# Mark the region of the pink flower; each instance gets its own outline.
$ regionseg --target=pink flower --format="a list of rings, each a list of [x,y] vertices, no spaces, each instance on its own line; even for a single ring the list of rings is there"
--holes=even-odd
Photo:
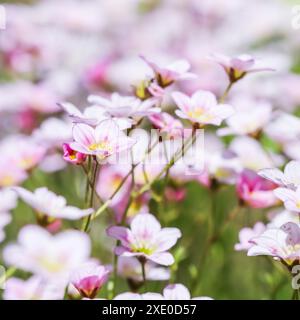
[[[88,155],[92,155],[97,156],[101,161],[108,157],[115,154],[119,153],[132,147],[135,142],[132,138],[127,137],[119,128],[117,124],[112,120],[104,120],[98,125],[94,128],[85,124],[78,124],[74,126],[73,130],[73,134],[74,142],[70,143],[70,147],[74,150],[82,153]]]
[[[183,126],[181,122],[177,119],[176,119],[169,114],[165,112],[161,112],[163,113],[160,113],[149,116],[149,119],[155,128],[160,130],[160,132],[165,133],[171,138],[176,137],[182,136],[183,132]]]
[[[88,97],[88,101],[105,110],[106,114],[116,120],[126,122],[132,125],[137,122],[140,118],[161,112],[161,108],[156,107],[157,98],[150,98],[143,101],[135,97],[131,96],[122,96],[117,93],[113,93],[110,99],[102,98],[104,97],[92,95]]]
[[[190,97],[180,92],[174,92],[172,96],[175,102],[180,109],[175,111],[180,118],[187,119],[194,123],[220,125],[222,121],[230,116],[235,112],[232,106],[224,104],[218,104],[217,100],[214,94],[208,91],[199,90]]]
[[[211,58],[222,66],[226,72],[231,82],[235,82],[244,77],[246,74],[255,72],[266,71],[274,71],[274,69],[267,67],[262,65],[261,62],[250,55],[246,54],[241,55],[234,57],[229,57],[224,55],[218,54],[213,54]]]
[[[80,219],[94,212],[93,208],[82,210],[73,206],[68,206],[65,198],[61,195],[57,195],[45,187],[39,188],[32,192],[20,187],[15,187],[14,189],[22,199],[25,202],[32,207],[41,218],[44,216],[54,218],[60,218],[74,220]]]
[[[164,88],[170,85],[174,82],[176,81],[190,79],[194,79],[198,77],[195,74],[188,72],[190,68],[190,65],[188,61],[184,60],[178,60],[169,65],[163,67],[159,66],[155,63],[149,60],[143,56],[140,57],[147,63],[154,73],[157,83],[163,88]]]
[[[86,233],[81,232],[74,230],[70,230],[59,233],[55,235],[51,235],[47,230],[35,225],[27,225],[20,230],[18,237],[18,243],[14,244],[10,244],[5,247],[3,251],[3,257],[6,264],[39,275],[45,279],[60,280],[66,285],[69,277],[70,272],[80,265],[85,263],[89,258],[91,247],[90,239]]]
[[[249,250],[253,245],[254,244],[249,242],[252,238],[260,236],[266,229],[266,226],[261,222],[257,222],[254,226],[253,228],[242,228],[239,233],[239,239],[240,243],[236,243],[234,247],[234,248],[236,251]]]
[[[52,282],[48,282],[44,279],[39,276],[33,276],[28,279],[24,280],[16,278],[9,278],[6,282],[3,297],[6,300],[62,300],[64,296],[64,286],[59,283]]]
[[[79,267],[71,273],[71,282],[77,290],[78,290],[82,297],[93,299],[106,281],[107,281],[110,270],[106,267],[101,265],[96,265],[92,263],[87,263]]]
[[[131,169],[131,166],[129,164],[128,169],[126,166],[112,165],[107,165],[102,167],[99,174],[97,183],[96,190],[99,195],[104,201],[108,200],[121,183],[123,179],[128,173]],[[119,204],[124,198],[128,199],[128,193],[130,189],[131,182],[129,177],[120,189],[111,200],[110,207],[113,207]]]
[[[25,170],[21,169],[11,158],[2,157],[0,161],[0,187],[8,187],[15,186],[20,184],[28,178],[28,176]]]
[[[83,79],[84,84],[89,88],[94,88],[98,89],[102,87],[106,83],[107,79],[107,74],[108,70],[112,63],[114,59],[114,57],[113,56],[109,56],[99,61],[85,70],[85,73]]]
[[[107,233],[110,236],[121,241],[121,246],[116,248],[115,253],[118,255],[129,257],[134,256],[147,259],[159,264],[168,266],[174,263],[174,257],[167,251],[176,244],[177,239],[181,237],[181,233],[179,229],[175,228],[161,228],[161,226],[155,217],[148,213],[138,214],[131,222],[130,228],[115,226],[108,228]]]
[[[1,152],[11,159],[20,169],[27,171],[32,169],[40,163],[44,157],[46,152],[46,148],[38,144],[31,138],[27,136],[19,135],[11,136],[5,139],[1,145]]]
[[[17,203],[17,199],[16,194],[12,191],[8,189],[4,189],[0,190],[0,197],[1,201],[0,206],[0,243],[5,239],[5,235],[4,228],[6,226],[11,222],[12,218],[10,212],[10,211],[16,207]]]
[[[186,189],[184,188],[177,188],[167,187],[165,190],[165,195],[167,200],[170,201],[179,202],[184,200],[186,196]]]
[[[245,203],[251,207],[256,208],[265,208],[274,205],[278,202],[276,198],[273,193],[273,190],[278,186],[271,182],[267,181],[259,176],[253,171],[246,169],[240,174],[237,183],[237,191],[238,195]]]
[[[82,153],[76,151],[72,149],[68,143],[64,143],[63,146],[64,156],[63,154],[63,159],[73,164],[79,164],[77,165],[84,163],[86,159],[86,155]]]

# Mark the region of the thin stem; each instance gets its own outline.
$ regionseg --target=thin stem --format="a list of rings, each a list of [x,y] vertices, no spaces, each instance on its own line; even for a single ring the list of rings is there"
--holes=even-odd
[[[147,278],[146,277],[146,269],[145,271],[146,260],[144,259],[140,259],[141,266],[142,272],[143,285],[145,289],[146,290],[147,290],[146,285]]]
[[[230,81],[225,90],[223,94],[220,98],[219,101],[219,103],[224,103],[225,99],[226,99],[228,94],[232,87],[234,83],[235,82]]]
[[[10,267],[5,273],[5,275],[1,276],[0,279],[0,288],[4,283],[5,285],[5,281],[9,278],[13,276],[17,270],[17,268],[13,266],[14,267]]]
[[[94,168],[92,176],[92,182],[91,180],[92,185],[90,189],[90,196],[89,203],[89,207],[92,208],[94,203],[95,185],[97,180],[99,165],[97,160],[95,157],[94,162]],[[83,222],[82,230],[85,232],[87,232],[91,221],[92,214],[91,214],[87,216],[86,223]]]

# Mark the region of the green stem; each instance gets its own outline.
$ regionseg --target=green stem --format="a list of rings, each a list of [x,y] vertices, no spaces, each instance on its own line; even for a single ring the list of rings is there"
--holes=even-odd
[[[17,268],[13,266],[14,267],[11,267],[6,271],[4,276],[2,277],[0,277],[0,286],[1,288],[4,283],[5,285],[5,281],[9,278],[13,276],[17,270]]]
[[[228,94],[232,87],[234,83],[235,82],[230,81],[225,90],[223,94],[220,98],[219,101],[219,103],[224,103],[225,99],[226,99]]]
[[[94,201],[95,187],[97,179],[99,166],[98,162],[96,158],[94,158],[94,167],[93,171],[91,184],[92,184],[90,188],[90,196],[89,200],[88,207],[91,208],[93,207]],[[92,214],[91,214],[87,216],[86,222],[83,222],[82,229],[85,233],[86,232],[88,231],[91,220]]]

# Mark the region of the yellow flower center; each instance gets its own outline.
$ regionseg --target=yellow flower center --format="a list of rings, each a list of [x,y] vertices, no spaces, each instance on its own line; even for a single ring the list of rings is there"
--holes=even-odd
[[[14,183],[15,182],[13,176],[9,175],[5,175],[7,176],[3,176],[1,180],[0,178],[0,185],[4,187],[12,186]]]
[[[88,148],[89,150],[94,151],[98,150],[101,151],[106,151],[110,152],[112,151],[112,147],[110,145],[108,141],[101,141],[103,142],[95,143],[91,144]]]
[[[187,114],[190,118],[197,119],[200,121],[206,122],[212,119],[212,115],[209,114],[205,112],[206,111],[202,108],[199,107],[187,112]]]

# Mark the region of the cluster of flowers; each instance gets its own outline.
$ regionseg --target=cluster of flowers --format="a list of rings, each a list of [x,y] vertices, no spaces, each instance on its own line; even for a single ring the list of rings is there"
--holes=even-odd
[[[195,0],[141,1],[137,11],[136,1],[90,1],[89,5],[78,1],[64,1],[61,10],[68,14],[57,17],[57,2],[41,1],[32,7],[9,5],[7,9],[10,20],[0,50],[1,79],[0,94],[1,127],[6,135],[0,143],[0,243],[4,243],[3,260],[8,269],[6,285],[3,295],[4,299],[96,299],[102,297],[113,299],[191,299],[191,293],[183,284],[173,283],[172,268],[177,263],[171,250],[184,235],[179,228],[161,227],[160,216],[151,206],[151,201],[181,202],[186,198],[186,183],[193,181],[213,191],[224,185],[234,186],[238,201],[236,213],[242,208],[267,209],[284,205],[285,209],[272,210],[268,224],[259,221],[254,226],[241,229],[235,251],[246,250],[249,256],[271,255],[291,271],[300,258],[300,233],[298,217],[300,213],[300,119],[291,113],[300,102],[298,90],[300,77],[289,72],[289,66],[278,57],[279,77],[274,76],[271,89],[267,87],[268,81],[248,82],[247,87],[243,87],[244,78],[253,73],[273,70],[251,55],[245,54],[232,57],[219,54],[208,55],[210,48],[232,48],[228,51],[242,51],[226,42],[237,25],[243,30],[240,42],[243,48],[255,41],[270,38],[273,34],[265,28],[254,29],[241,13],[241,1],[232,1],[231,5],[208,0]],[[86,181],[85,202],[82,208],[68,204],[67,198],[44,187],[33,189],[30,183],[37,170],[54,175],[67,167],[76,173],[82,170]],[[4,228],[13,221],[11,212],[18,206],[18,197],[32,209],[37,223],[24,225],[19,232],[17,243],[6,242]],[[107,265],[95,257],[93,227],[103,213],[108,213],[103,245],[113,257],[114,265]],[[197,129],[205,130],[205,146],[200,151],[204,158],[189,161],[197,141]],[[169,281],[162,293],[144,292],[147,281]],[[161,51],[166,52],[166,46],[170,49],[164,60],[172,61],[174,54],[185,58],[166,65],[158,63]],[[271,8],[255,1],[248,8],[262,14],[265,26],[265,12]],[[127,280],[130,292],[117,292],[117,281],[119,277]],[[186,35],[186,30],[195,30],[200,27],[208,32],[195,37]],[[236,24],[227,23],[223,12],[236,16]],[[26,280],[14,274],[20,270],[31,274]],[[135,39],[137,23],[144,39]],[[149,140],[149,129],[157,129],[157,136]],[[131,58],[136,49],[148,55]],[[153,187],[158,183],[164,186],[158,195]],[[76,107],[85,104],[82,96],[87,96],[88,107]],[[284,21],[282,5],[273,4],[281,13]],[[272,19],[269,29],[276,30],[281,26],[274,25]],[[287,162],[284,173],[278,170]],[[288,92],[284,99],[280,93],[284,90]],[[80,52],[79,46],[84,46],[86,53]],[[235,218],[234,214],[228,216],[228,222]],[[237,85],[241,91],[232,94]],[[185,13],[180,15],[173,7]],[[211,299],[206,296],[193,299]],[[186,161],[180,161],[186,155]]]

